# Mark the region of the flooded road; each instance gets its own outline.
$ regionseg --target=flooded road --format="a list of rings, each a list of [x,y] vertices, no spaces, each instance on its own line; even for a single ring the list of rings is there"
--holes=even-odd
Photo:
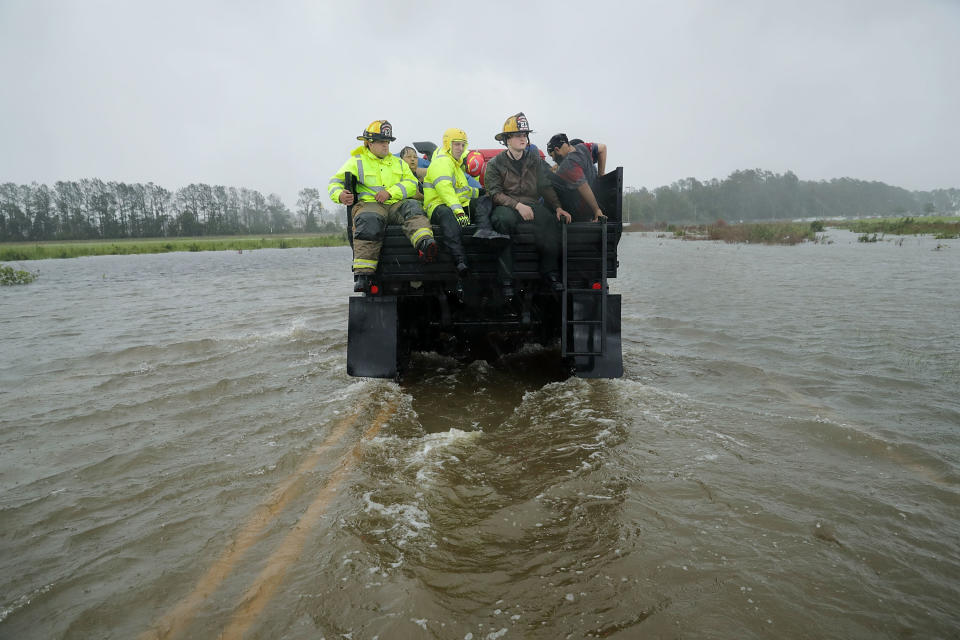
[[[0,290],[0,638],[401,638],[866,638],[951,637],[960,623],[960,243],[927,238],[859,245],[852,234],[830,231],[834,244],[775,247],[739,246],[625,234],[614,291],[623,294],[624,379],[568,380],[552,367],[557,352],[537,348],[491,363],[462,364],[433,354],[419,354],[401,383],[346,376],[346,315],[351,286],[348,248],[119,256],[27,263],[42,274],[34,284]]]

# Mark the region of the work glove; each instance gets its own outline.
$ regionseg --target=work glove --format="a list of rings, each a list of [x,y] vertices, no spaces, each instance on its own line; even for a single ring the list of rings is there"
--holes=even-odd
[[[461,226],[467,226],[470,222],[469,216],[464,212],[459,212],[455,214],[457,221]]]

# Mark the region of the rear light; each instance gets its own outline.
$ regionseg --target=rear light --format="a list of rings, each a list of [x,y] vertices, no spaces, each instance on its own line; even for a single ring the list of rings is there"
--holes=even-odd
[[[602,286],[601,282],[597,281],[599,282],[594,282],[590,287],[594,290],[601,290]]]
[[[375,295],[379,293],[379,291],[380,291],[378,286],[374,284],[375,285],[371,285],[370,289],[370,293],[371,295]]]

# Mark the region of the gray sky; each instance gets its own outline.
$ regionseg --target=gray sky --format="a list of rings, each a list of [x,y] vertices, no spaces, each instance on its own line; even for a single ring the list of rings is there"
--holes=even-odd
[[[173,2],[0,0],[0,182],[46,183],[90,177],[127,182],[154,182],[173,190],[194,182],[251,188],[280,195],[292,210],[301,187],[325,188],[329,177],[358,143],[354,139],[371,120],[390,119],[398,139],[392,151],[415,140],[439,140],[445,127],[465,128],[473,148],[498,146],[493,138],[509,115],[524,110],[541,147],[557,131],[609,145],[609,166],[624,166],[627,185],[654,187],[686,177],[723,178],[738,169],[793,170],[801,179],[860,178],[916,189],[960,186],[960,0],[804,0],[738,0],[594,2],[287,2]]]

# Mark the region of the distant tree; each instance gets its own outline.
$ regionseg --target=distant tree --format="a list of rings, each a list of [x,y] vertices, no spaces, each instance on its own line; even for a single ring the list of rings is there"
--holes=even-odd
[[[53,207],[53,197],[47,185],[38,185],[33,183],[30,196],[31,203],[29,208],[32,212],[32,219],[30,235],[33,240],[49,240],[56,236],[57,229],[55,213]]]
[[[151,182],[146,185],[145,194],[145,206],[147,213],[144,228],[145,237],[165,237],[174,233],[171,227],[171,216],[168,212],[172,211],[172,195],[170,191]]]
[[[696,220],[696,213],[695,209],[683,192],[666,186],[662,186],[657,188],[654,192],[657,204],[657,214],[659,218],[670,220]]]
[[[307,232],[316,232],[323,221],[323,210],[319,190],[315,188],[304,188],[298,193],[297,208],[297,215],[300,228]]]
[[[87,203],[88,216],[92,216],[91,221],[92,225],[97,231],[98,238],[114,238],[121,237],[121,229],[116,216],[116,197],[114,191],[100,179],[82,180],[81,183]]]
[[[210,205],[208,225],[208,233],[212,235],[226,235],[234,233],[233,228],[230,222],[230,215],[229,198],[227,190],[224,186],[214,186],[210,193],[211,200]]]
[[[286,233],[293,230],[293,224],[292,215],[278,195],[274,194],[270,194],[267,198],[266,203],[269,220],[269,233]]]
[[[11,183],[5,183],[0,186],[0,236],[0,241],[12,242],[28,240],[30,223],[20,200],[21,192],[17,184]]]
[[[300,189],[295,216],[275,193],[265,197],[256,190],[194,183],[173,192],[156,184],[105,182],[95,178],[76,181],[57,181],[52,189],[42,184],[19,185],[12,183],[0,184],[0,241],[78,240],[104,238],[286,233],[295,229],[333,233],[341,231],[346,223],[346,208],[338,204],[329,205],[326,214],[318,188]],[[838,216],[897,215],[960,212],[960,188],[915,192],[878,182],[869,182],[846,177],[817,181],[801,181],[791,170],[781,175],[762,169],[745,169],[732,172],[727,178],[702,181],[690,176],[654,189],[626,190],[623,209],[624,221],[658,225],[676,223],[803,218],[825,219]]]

